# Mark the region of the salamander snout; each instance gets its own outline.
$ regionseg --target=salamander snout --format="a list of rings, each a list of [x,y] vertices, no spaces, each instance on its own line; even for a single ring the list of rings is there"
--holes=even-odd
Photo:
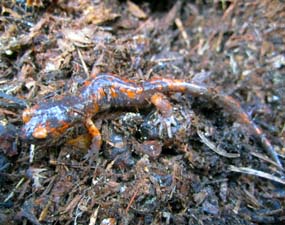
[[[26,141],[27,141],[31,142],[36,140],[36,138],[33,134],[37,124],[37,122],[33,116],[36,109],[34,107],[32,108],[28,108],[23,111],[22,118],[23,122],[25,123],[21,130],[20,134],[20,138]]]
[[[21,139],[22,139],[29,142],[33,142],[40,139],[44,139],[47,138],[48,134],[48,132],[46,128],[41,124],[39,124],[37,120],[35,118],[31,118],[22,128],[20,135]]]
[[[51,138],[56,138],[61,136],[72,124],[75,118],[75,117],[62,102],[50,102],[52,103],[46,102],[48,103],[37,105],[24,111],[22,117],[24,125],[21,131],[20,136],[23,140],[29,142],[42,141]]]
[[[36,109],[35,107],[31,108],[25,109],[22,115],[22,119],[25,124],[23,128],[22,127],[21,135],[20,135],[23,139],[27,140],[38,139],[43,139],[47,138],[48,134],[48,129],[47,131],[46,125],[42,124],[43,120],[43,118],[39,118],[39,117],[35,115]]]
[[[41,117],[40,118],[35,116],[30,119],[22,128],[20,135],[20,137],[24,140],[28,142],[32,142],[48,140],[51,138],[56,138],[61,136],[65,131],[67,129],[70,127],[70,124],[65,121],[61,121],[53,120],[55,118],[52,118],[52,120],[48,121]]]

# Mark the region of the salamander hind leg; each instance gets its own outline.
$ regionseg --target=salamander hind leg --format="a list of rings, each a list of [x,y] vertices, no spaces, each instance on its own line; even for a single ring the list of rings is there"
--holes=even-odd
[[[100,149],[102,144],[102,140],[100,131],[98,129],[93,122],[91,118],[88,117],[85,121],[85,126],[92,137],[92,142],[87,154],[84,156],[85,160],[88,160],[90,165],[92,164],[98,155]]]
[[[168,137],[170,138],[174,137],[173,136],[171,129],[171,125],[176,126],[177,124],[174,117],[173,116],[173,112],[171,103],[168,100],[162,93],[155,93],[151,98],[151,103],[155,105],[159,112],[159,117],[156,122],[155,125],[160,124],[159,127],[159,135],[162,136],[163,129],[165,129],[166,127]]]

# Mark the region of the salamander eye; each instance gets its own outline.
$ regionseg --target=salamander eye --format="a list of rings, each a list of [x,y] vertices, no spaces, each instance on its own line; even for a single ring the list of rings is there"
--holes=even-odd
[[[27,108],[29,109],[25,109],[23,112],[22,117],[23,122],[26,123],[30,121],[34,113],[35,109],[31,108]]]

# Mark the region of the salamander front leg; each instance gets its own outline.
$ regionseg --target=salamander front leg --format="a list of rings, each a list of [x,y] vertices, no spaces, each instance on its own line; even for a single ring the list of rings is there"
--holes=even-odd
[[[162,136],[162,132],[163,128],[166,128],[168,137],[171,138],[173,137],[172,133],[171,128],[172,125],[176,126],[177,125],[175,120],[173,116],[173,112],[171,103],[168,100],[166,96],[165,96],[161,93],[155,93],[151,98],[151,102],[155,105],[158,110],[160,114],[158,120],[156,121],[156,125],[159,124],[160,124],[159,129],[159,135]]]
[[[89,160],[89,164],[92,164],[98,155],[100,149],[102,144],[102,140],[100,132],[93,122],[91,118],[92,117],[85,119],[85,125],[89,133],[92,137],[92,142],[87,154],[84,158],[87,160]]]

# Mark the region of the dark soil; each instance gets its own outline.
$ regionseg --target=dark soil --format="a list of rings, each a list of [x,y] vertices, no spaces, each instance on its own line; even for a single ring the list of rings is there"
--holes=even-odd
[[[99,73],[106,72],[140,83],[153,77],[168,77],[182,79],[212,88],[239,101],[254,123],[263,129],[264,134],[273,146],[284,166],[285,159],[285,2],[280,0],[242,1],[227,0],[205,1],[157,1],[43,0],[8,0],[0,2],[0,195],[0,224],[194,224],[283,224],[285,220],[285,210],[284,171],[276,165],[257,140],[244,125],[237,122],[230,112],[225,112],[220,105],[206,99],[177,93],[169,96],[178,125],[172,127],[173,138],[168,138],[166,131],[161,134],[155,121],[158,115],[154,107],[148,106],[140,108],[113,110],[94,116],[94,120],[103,137],[103,146],[92,167],[84,159],[90,144],[90,137],[82,124],[78,124],[57,140],[49,140],[43,143],[30,144],[17,135],[23,126],[22,113],[24,109],[48,99],[76,93],[86,79]],[[226,153],[233,153],[237,157],[228,157]]]

